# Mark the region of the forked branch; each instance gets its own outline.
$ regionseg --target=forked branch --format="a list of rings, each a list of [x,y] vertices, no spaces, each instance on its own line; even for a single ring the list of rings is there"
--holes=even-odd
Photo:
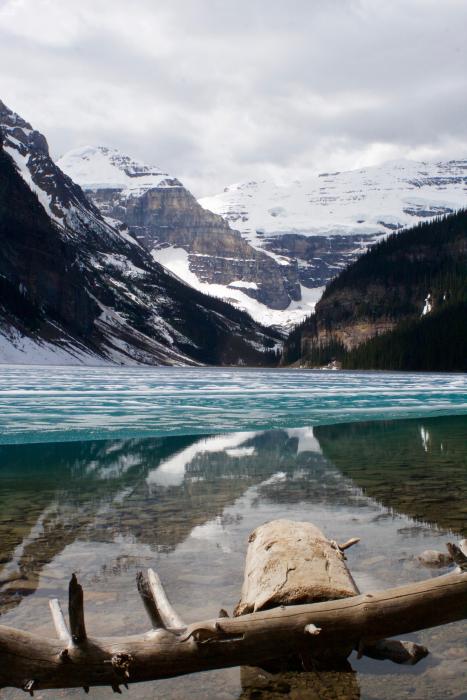
[[[163,628],[169,630],[184,630],[186,625],[170,603],[168,599],[160,579],[156,572],[152,569],[148,569],[148,574],[146,578],[142,572],[138,572],[136,577],[138,590],[145,606],[147,612],[155,629]]]
[[[360,594],[352,588],[349,597],[307,604],[283,605],[231,618],[225,616],[225,611],[217,618],[186,625],[170,604],[157,574],[150,569],[146,577],[138,573],[137,580],[138,588],[153,625],[150,631],[139,635],[111,638],[88,638],[85,625],[82,588],[73,573],[69,588],[69,630],[57,599],[49,602],[58,639],[50,639],[0,625],[0,687],[18,687],[31,694],[38,689],[83,687],[87,693],[91,686],[109,685],[116,692],[129,683],[154,680],[207,670],[239,665],[262,666],[287,654],[307,660],[343,659],[355,648],[361,653],[402,663],[414,663],[427,653],[425,649],[409,642],[397,642],[386,638],[463,619],[467,616],[467,574],[464,569],[465,555],[452,546],[450,550],[461,568],[459,572],[374,593]]]

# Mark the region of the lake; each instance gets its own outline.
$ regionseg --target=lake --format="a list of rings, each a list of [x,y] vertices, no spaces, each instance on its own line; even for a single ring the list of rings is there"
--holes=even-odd
[[[382,418],[389,419],[408,417],[467,414],[467,374],[306,371],[215,368],[138,368],[46,367],[0,366],[0,439],[2,443],[25,442],[44,442],[114,437],[185,435],[297,427]]]
[[[312,521],[334,540],[358,536],[362,542],[348,551],[348,564],[361,591],[375,590],[440,574],[421,566],[416,556],[426,549],[445,549],[445,543],[467,536],[467,379],[464,375],[444,375],[238,370],[43,368],[0,368],[0,623],[54,636],[47,601],[55,596],[66,602],[68,576],[76,570],[85,590],[88,633],[103,636],[144,631],[149,626],[134,583],[137,570],[156,568],[177,610],[188,622],[216,615],[220,608],[233,609],[241,589],[248,534],[261,523],[278,517]],[[431,699],[467,697],[466,622],[461,622],[405,636],[427,645],[431,654],[413,668],[351,656],[352,672],[292,674],[276,686],[258,688],[258,679],[249,670],[236,668],[133,686],[125,693],[134,698],[243,699],[252,698]],[[36,692],[43,700],[84,695],[82,690]],[[96,698],[114,697],[110,688],[93,688],[90,692]],[[23,691],[2,690],[0,698],[24,698]]]

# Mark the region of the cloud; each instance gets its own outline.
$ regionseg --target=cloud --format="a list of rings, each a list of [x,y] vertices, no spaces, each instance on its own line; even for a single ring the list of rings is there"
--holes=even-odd
[[[163,3],[145,0],[0,0],[0,58],[3,74],[0,98],[46,134],[54,156],[85,143],[101,143],[117,147],[178,176],[199,195],[215,192],[228,183],[252,177],[299,178],[321,170],[357,167],[395,157],[467,157],[467,51],[464,35],[467,18],[467,2],[460,0],[335,0],[238,0],[232,4],[219,0],[173,0]]]

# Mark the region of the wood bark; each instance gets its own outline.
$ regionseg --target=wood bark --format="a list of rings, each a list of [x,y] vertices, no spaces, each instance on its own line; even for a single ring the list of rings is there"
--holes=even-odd
[[[320,529],[308,522],[297,522],[286,520],[275,520],[260,526],[250,535],[241,598],[234,612],[235,616],[283,605],[318,602],[348,597],[358,594],[357,587],[346,565],[343,549],[359,541],[355,538],[341,546],[326,538]]]
[[[95,638],[86,633],[75,579],[71,583],[70,605],[78,605],[70,619],[72,628],[70,633],[56,603],[52,605],[59,638],[51,639],[0,625],[0,686],[14,686],[33,693],[35,689],[82,687],[109,685],[117,692],[121,684],[153,680],[206,670],[239,665],[262,665],[283,655],[308,653],[324,657],[341,656],[346,650],[373,643],[386,637],[406,633],[463,619],[467,616],[467,574],[462,571],[382,591],[357,595],[337,600],[307,604],[283,606],[231,618],[222,617],[193,623],[181,628],[161,627],[140,635],[115,638]],[[165,595],[163,600],[158,586],[146,584],[145,588],[161,620],[175,614]]]

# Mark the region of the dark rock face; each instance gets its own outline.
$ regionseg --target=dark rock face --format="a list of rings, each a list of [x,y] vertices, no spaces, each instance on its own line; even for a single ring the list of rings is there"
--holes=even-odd
[[[66,215],[71,207],[76,207],[77,213],[82,209],[90,215],[101,218],[98,212],[87,200],[81,188],[77,185],[59,169],[50,157],[47,141],[44,135],[37,131],[26,121],[7,107],[4,103],[0,101],[0,132],[3,138],[4,146],[14,158],[18,166],[27,169],[35,186],[47,194],[50,199],[50,212],[60,220]]]
[[[53,341],[66,338],[68,334],[80,345],[93,335],[93,325],[99,314],[99,307],[84,286],[80,270],[74,263],[76,259],[74,247],[63,240],[58,229],[53,226],[36,198],[29,190],[16,172],[8,156],[0,149],[0,277],[2,290],[0,308],[1,327],[14,326],[21,332]]]
[[[310,288],[324,286],[346,266],[354,262],[367,248],[375,243],[377,236],[347,235],[331,235],[327,236],[315,235],[306,236],[298,233],[291,233],[267,237],[263,238],[265,249],[299,262],[298,272],[300,282],[306,287]]]
[[[104,189],[86,190],[88,196],[103,214],[127,225],[132,235],[149,251],[169,245],[185,249],[189,255],[189,268],[203,283],[228,285],[237,281],[253,283],[253,287],[241,287],[244,293],[273,309],[286,309],[292,300],[299,300],[301,296],[296,261],[281,265],[273,257],[250,246],[222,217],[202,208],[192,194],[182,186],[152,188],[138,196],[130,196],[118,189]]]
[[[52,344],[74,357],[78,354],[120,363],[173,364],[244,364],[259,365],[275,363],[275,348],[280,336],[258,325],[246,314],[221,301],[206,296],[188,287],[164,270],[132,237],[111,227],[93,205],[89,204],[81,188],[64,175],[49,157],[46,141],[25,122],[2,106],[0,132],[6,147],[0,143],[0,340],[27,337],[40,344]]]

